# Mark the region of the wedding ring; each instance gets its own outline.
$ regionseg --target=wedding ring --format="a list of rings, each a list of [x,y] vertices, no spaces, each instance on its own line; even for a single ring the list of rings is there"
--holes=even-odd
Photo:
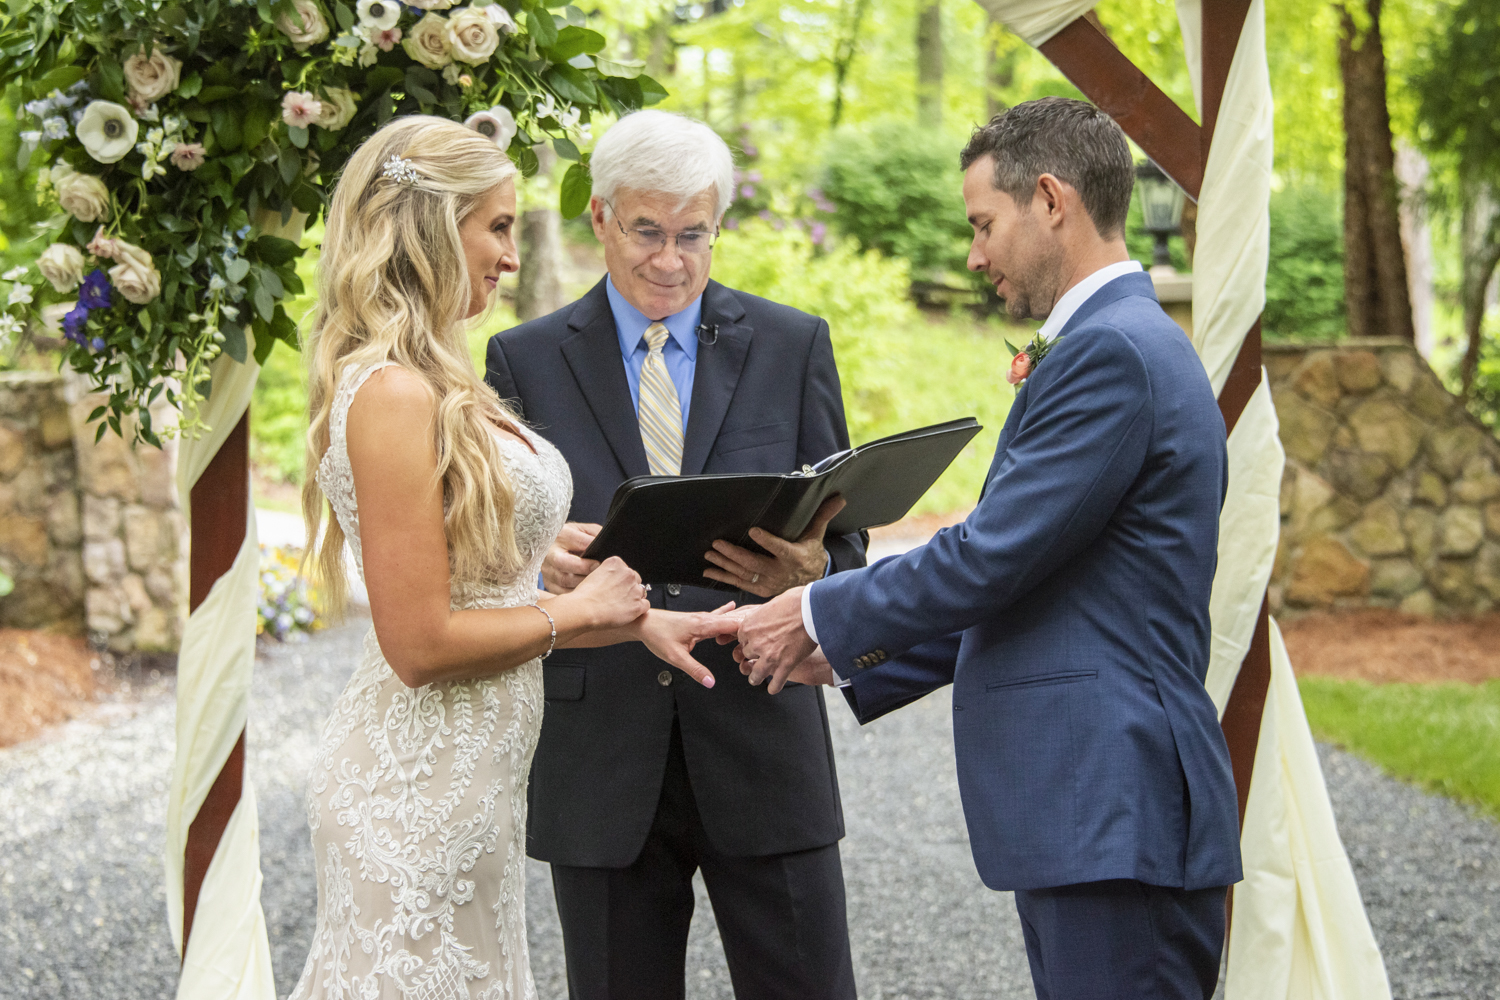
[[[751,577],[750,582],[752,585],[758,582],[759,576],[758,572]]]

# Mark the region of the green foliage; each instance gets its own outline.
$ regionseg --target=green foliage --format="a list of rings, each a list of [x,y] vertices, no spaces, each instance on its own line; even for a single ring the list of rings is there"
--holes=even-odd
[[[1270,205],[1270,242],[1263,329],[1270,340],[1325,340],[1340,338],[1345,333],[1345,309],[1343,295],[1343,239],[1340,197],[1334,192],[1311,187],[1298,187],[1273,193]]]
[[[963,272],[971,233],[965,215],[958,158],[962,142],[935,130],[901,120],[889,119],[866,126],[839,129],[827,144],[822,191],[837,208],[833,221],[839,231],[857,240],[861,248],[906,259],[915,271],[925,276],[941,276],[946,272]]]
[[[0,597],[6,596],[13,592],[14,588],[14,583],[11,577],[0,570]]]
[[[1010,361],[999,329],[979,328],[966,318],[937,323],[921,315],[909,302],[906,263],[871,251],[859,251],[852,241],[827,240],[827,251],[819,253],[806,233],[790,225],[780,230],[754,220],[735,231],[725,233],[715,249],[714,278],[731,287],[782,302],[825,318],[829,323],[841,379],[851,439],[858,443],[916,427],[969,415],[977,416],[985,428],[915,508],[915,513],[944,513],[974,505],[1014,392],[1003,380]]]
[[[1435,153],[1452,155],[1459,161],[1465,181],[1482,178],[1492,183],[1500,182],[1500,12],[1492,0],[1441,0],[1436,6],[1441,12],[1412,76],[1412,86],[1418,97],[1417,112],[1424,146]]]
[[[1476,804],[1493,816],[1500,817],[1500,681],[1492,680],[1476,686],[1457,683],[1375,685],[1367,682],[1303,676],[1298,683],[1312,730],[1322,739],[1334,741],[1367,758],[1394,775],[1439,793]]]
[[[209,365],[219,353],[265,361],[277,340],[295,348],[298,330],[282,302],[303,290],[294,265],[298,245],[270,234],[300,215],[315,221],[326,205],[333,180],[354,149],[393,116],[426,113],[461,120],[480,109],[517,124],[509,152],[527,174],[537,168],[532,144],[551,138],[562,155],[581,158],[566,134],[586,131],[592,114],[621,112],[658,102],[665,93],[634,61],[593,58],[606,44],[575,6],[554,15],[541,0],[435,12],[406,7],[399,14],[406,44],[379,48],[373,24],[359,23],[349,2],[129,0],[13,0],[0,22],[0,86],[28,116],[16,167],[51,164],[54,187],[68,174],[91,185],[105,209],[71,200],[58,187],[44,194],[43,208],[53,213],[43,240],[75,263],[84,251],[104,262],[89,275],[94,283],[63,323],[68,363],[110,396],[91,418],[119,434],[123,416],[137,414],[139,439],[159,444],[147,406],[161,396],[181,408],[184,433],[197,431],[196,402],[208,388]],[[78,278],[42,279],[29,267],[7,271],[8,330],[23,320],[46,324],[50,306],[64,306]],[[156,73],[125,72],[135,56],[155,59]],[[462,48],[450,18],[467,21]],[[426,32],[438,51],[413,44]],[[508,22],[519,12],[527,31]]]
[[[306,435],[308,420],[305,370],[300,354],[287,348],[271,352],[263,365],[254,390],[251,408],[251,459],[259,474],[290,483],[302,483],[306,459]]]

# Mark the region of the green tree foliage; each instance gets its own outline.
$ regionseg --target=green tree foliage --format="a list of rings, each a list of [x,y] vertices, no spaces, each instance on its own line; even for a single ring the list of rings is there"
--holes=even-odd
[[[1263,328],[1269,340],[1333,340],[1344,334],[1343,257],[1343,234],[1338,195],[1332,191],[1308,186],[1288,189],[1272,194],[1270,209],[1270,244]]]
[[[971,233],[965,217],[958,160],[961,141],[902,119],[889,119],[865,127],[841,128],[828,143],[822,190],[837,209],[833,219],[839,231],[857,240],[861,248],[906,259],[919,275],[940,278],[947,272],[963,272]]]

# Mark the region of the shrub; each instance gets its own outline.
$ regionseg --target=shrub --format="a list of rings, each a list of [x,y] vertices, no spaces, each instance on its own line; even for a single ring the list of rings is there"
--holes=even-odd
[[[1341,338],[1345,332],[1345,309],[1343,295],[1343,235],[1340,197],[1314,187],[1298,187],[1273,193],[1270,204],[1270,245],[1263,327],[1269,338],[1284,340],[1325,340]]]
[[[831,218],[838,231],[857,240],[861,248],[905,259],[921,278],[941,278],[949,272],[963,272],[971,233],[964,210],[958,156],[963,143],[943,133],[904,122],[887,120],[862,128],[839,129],[828,146],[822,192],[837,209]]]

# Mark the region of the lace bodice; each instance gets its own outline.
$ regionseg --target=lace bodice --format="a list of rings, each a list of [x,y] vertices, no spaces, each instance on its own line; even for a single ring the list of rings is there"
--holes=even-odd
[[[514,536],[524,567],[506,580],[453,580],[453,608],[518,606],[532,603],[536,597],[535,584],[543,557],[561,529],[571,502],[572,480],[566,461],[550,443],[523,427],[518,427],[536,453],[510,436],[496,434],[501,459],[515,491]],[[396,363],[384,362],[356,371],[345,372],[337,387],[330,414],[330,442],[317,470],[317,480],[338,518],[352,552],[361,580],[365,580],[354,482],[347,449],[347,414],[357,392],[375,372]]]
[[[372,626],[362,656],[324,728],[306,800],[317,867],[318,911],[312,947],[292,1000],[336,1000],[378,997],[405,1000],[535,1000],[527,947],[524,907],[526,784],[544,709],[541,660],[473,679],[409,688],[392,673]],[[534,603],[539,564],[564,523],[573,489],[567,465],[555,448],[525,428],[519,429],[533,448],[497,433],[499,459],[515,491],[514,533],[523,564],[516,571],[486,580],[452,580],[451,606],[456,609],[514,607]],[[330,444],[316,473],[364,576],[357,498],[347,450],[347,414],[356,393],[382,364],[346,374],[335,392],[330,422]]]

